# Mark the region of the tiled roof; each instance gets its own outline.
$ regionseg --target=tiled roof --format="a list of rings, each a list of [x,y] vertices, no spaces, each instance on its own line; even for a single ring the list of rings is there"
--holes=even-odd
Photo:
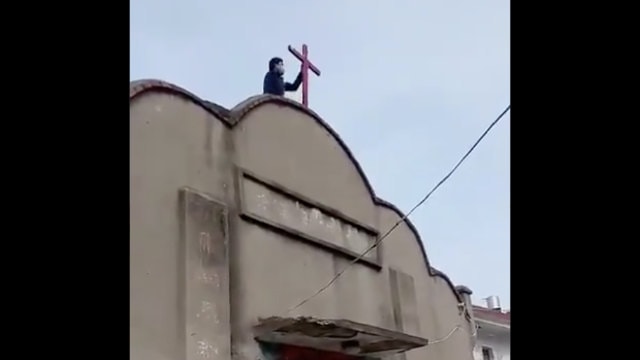
[[[474,305],[473,308],[473,314],[476,319],[490,321],[492,322],[510,326],[510,312],[504,312],[497,310],[492,310],[488,308],[483,307]]]

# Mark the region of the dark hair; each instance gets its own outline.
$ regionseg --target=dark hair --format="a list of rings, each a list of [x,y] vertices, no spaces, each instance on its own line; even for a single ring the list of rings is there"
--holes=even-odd
[[[272,71],[276,65],[283,62],[283,60],[282,59],[278,57],[273,57],[269,62],[269,71]]]

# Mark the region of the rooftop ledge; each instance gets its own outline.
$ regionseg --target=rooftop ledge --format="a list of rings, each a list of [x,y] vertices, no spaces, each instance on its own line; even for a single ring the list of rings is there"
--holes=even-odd
[[[342,319],[334,320],[319,319],[307,317],[286,318],[280,317],[260,318],[254,329],[255,339],[262,342],[284,344],[346,354],[356,356],[383,356],[405,352],[412,349],[428,345],[428,340],[423,338],[391,330]]]

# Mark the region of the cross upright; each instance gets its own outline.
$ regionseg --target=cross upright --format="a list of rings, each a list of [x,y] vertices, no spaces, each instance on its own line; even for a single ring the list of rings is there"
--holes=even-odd
[[[308,71],[309,69],[314,72],[318,76],[320,76],[321,72],[308,58],[308,48],[306,44],[303,44],[302,47],[302,54],[301,54],[289,44],[288,49],[298,60],[300,60],[302,64],[301,74],[302,72],[302,102],[305,107],[308,107]]]

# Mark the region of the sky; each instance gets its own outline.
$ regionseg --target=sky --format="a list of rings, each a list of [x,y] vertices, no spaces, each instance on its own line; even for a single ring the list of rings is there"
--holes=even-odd
[[[203,98],[230,108],[246,98],[262,92],[262,83],[269,58],[276,56],[284,58],[287,81],[293,81],[300,64],[287,50],[288,44],[300,49],[303,43],[309,44],[309,58],[323,72],[319,78],[312,75],[309,93],[310,106],[340,134],[361,164],[378,196],[408,211],[450,170],[489,125],[510,103],[510,0],[334,0],[312,1],[288,0],[269,1],[159,0],[130,0],[130,80],[157,78],[179,85]],[[503,308],[510,308],[510,113],[506,114],[447,182],[410,218],[421,234],[431,265],[446,273],[455,284],[463,284],[473,289],[473,303],[482,304],[482,298],[492,295],[500,296]]]

